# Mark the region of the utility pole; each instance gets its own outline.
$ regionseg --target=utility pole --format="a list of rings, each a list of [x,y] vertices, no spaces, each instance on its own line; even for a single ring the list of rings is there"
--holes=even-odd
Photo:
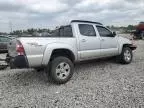
[[[12,33],[13,29],[12,27],[12,23],[13,22],[9,21],[10,32]]]

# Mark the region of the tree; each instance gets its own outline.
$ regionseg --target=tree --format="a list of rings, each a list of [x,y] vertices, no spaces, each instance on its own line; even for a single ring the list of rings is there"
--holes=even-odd
[[[127,30],[135,30],[136,29],[135,26],[131,25],[128,25]]]

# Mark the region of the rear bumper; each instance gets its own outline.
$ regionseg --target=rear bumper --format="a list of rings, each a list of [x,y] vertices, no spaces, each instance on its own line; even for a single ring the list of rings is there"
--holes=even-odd
[[[15,68],[29,68],[29,66],[27,58],[24,56],[17,56],[13,58],[11,57],[10,56],[9,64],[12,69]]]
[[[8,50],[6,49],[0,49],[0,53],[8,53]]]

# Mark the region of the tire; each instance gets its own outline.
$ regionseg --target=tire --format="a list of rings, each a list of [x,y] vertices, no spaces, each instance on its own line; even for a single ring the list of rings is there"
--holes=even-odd
[[[10,69],[16,69],[15,65],[13,64],[12,60],[10,60],[9,65],[10,65]]]
[[[49,81],[51,81],[56,84],[63,84],[70,80],[71,76],[72,77],[74,70],[74,65],[71,60],[66,57],[65,57],[59,56],[61,57],[57,57],[53,59],[49,65],[51,67],[47,67],[50,68],[46,70],[49,71],[47,75],[49,75],[50,79]]]
[[[122,52],[119,58],[120,58],[120,63],[125,64],[130,64],[133,58],[133,54],[131,49],[128,47],[124,47],[122,50]]]
[[[7,68],[9,66],[5,65],[1,65],[0,63],[0,70],[3,70]]]
[[[141,39],[144,40],[144,32],[142,32],[141,35]]]

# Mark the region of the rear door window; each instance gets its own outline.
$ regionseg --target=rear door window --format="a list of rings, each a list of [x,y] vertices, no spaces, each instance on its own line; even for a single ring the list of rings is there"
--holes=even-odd
[[[96,36],[96,33],[94,28],[93,25],[87,24],[79,24],[79,26],[80,34],[86,36]]]

